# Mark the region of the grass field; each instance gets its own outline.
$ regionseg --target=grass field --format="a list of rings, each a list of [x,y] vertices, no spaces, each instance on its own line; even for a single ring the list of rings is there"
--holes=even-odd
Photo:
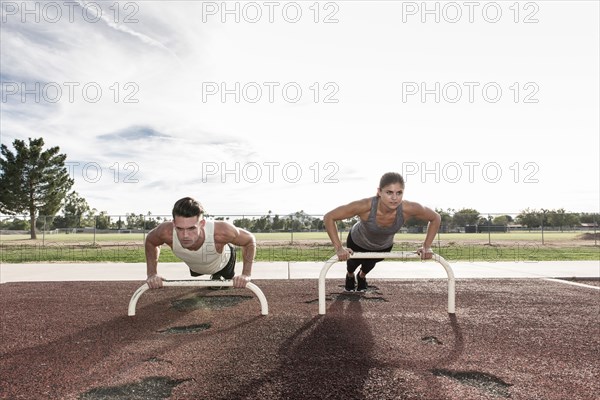
[[[541,232],[513,232],[509,233],[468,233],[439,234],[434,243],[434,251],[450,261],[495,261],[600,260],[600,240],[594,240],[592,233],[588,233],[588,240],[581,239],[582,232],[545,232],[543,244]],[[0,263],[52,262],[145,262],[143,245],[144,235],[140,233],[106,234],[95,235],[86,233],[70,234],[41,235],[35,240],[30,240],[27,235],[0,235]],[[317,261],[326,260],[335,253],[325,232],[303,232],[299,233],[257,233],[257,261]],[[396,234],[394,251],[412,251],[417,249],[424,238],[424,234]],[[160,262],[174,262],[179,261],[167,246],[162,247]]]

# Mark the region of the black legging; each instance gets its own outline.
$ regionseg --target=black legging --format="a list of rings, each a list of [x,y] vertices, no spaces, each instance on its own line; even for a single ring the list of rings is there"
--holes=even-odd
[[[362,264],[361,270],[365,275],[371,271],[375,266],[376,263],[384,259],[347,259],[347,271],[350,273],[354,273],[355,270]],[[347,247],[351,249],[355,252],[391,252],[393,245],[383,250],[370,250],[362,248],[352,241],[351,235],[349,232],[347,239]]]

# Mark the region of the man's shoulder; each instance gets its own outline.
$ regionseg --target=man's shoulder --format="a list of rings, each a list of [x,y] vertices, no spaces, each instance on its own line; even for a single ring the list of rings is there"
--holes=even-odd
[[[230,221],[220,220],[207,220],[207,222],[211,222],[217,226],[235,226]]]
[[[152,231],[158,236],[161,238],[166,239],[172,236],[172,234],[174,227],[174,223],[171,221],[166,221],[161,223]]]
[[[173,221],[164,221],[157,226],[157,229],[169,231],[174,229],[174,225]]]
[[[213,221],[214,225],[214,238],[215,242],[228,243],[232,240],[239,235],[239,229],[233,224],[227,221]]]
[[[231,223],[227,221],[223,221],[219,220],[220,221],[210,221],[214,226],[214,231],[215,233],[219,233],[228,232],[235,228],[235,226]],[[207,223],[209,222],[208,220]]]

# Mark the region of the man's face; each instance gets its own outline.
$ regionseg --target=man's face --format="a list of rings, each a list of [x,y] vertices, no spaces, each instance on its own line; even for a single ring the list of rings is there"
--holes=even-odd
[[[380,198],[384,205],[390,208],[395,209],[401,204],[403,196],[404,191],[404,187],[399,183],[394,183],[386,186],[382,188],[378,189]]]
[[[199,238],[200,232],[203,227],[205,223],[205,219],[200,219],[200,217],[186,217],[176,216],[174,219],[174,225],[178,239],[181,244],[182,248],[188,248],[193,246]]]

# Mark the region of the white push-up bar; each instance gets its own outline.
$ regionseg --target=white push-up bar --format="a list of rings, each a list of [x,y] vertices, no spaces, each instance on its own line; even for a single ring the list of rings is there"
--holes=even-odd
[[[233,287],[233,281],[231,280],[220,281],[206,280],[163,280],[163,286],[180,287]],[[246,288],[252,291],[256,295],[260,302],[262,315],[268,315],[268,302],[262,290],[256,285],[248,281]],[[136,291],[132,296],[129,303],[128,312],[128,316],[134,316],[136,312],[136,305],[141,295],[150,288],[146,283],[136,290]]]
[[[432,260],[436,261],[442,265],[446,271],[448,278],[448,314],[455,314],[455,280],[453,270],[447,261],[442,257],[436,254],[433,254]],[[318,283],[319,299],[319,314],[324,315],[326,312],[326,303],[325,282],[326,274],[332,265],[339,261],[336,254],[327,261],[325,263],[321,270]],[[398,252],[370,253],[355,253],[349,258],[356,259],[382,259],[397,258],[401,259],[412,258],[420,258],[422,257],[415,252]]]

